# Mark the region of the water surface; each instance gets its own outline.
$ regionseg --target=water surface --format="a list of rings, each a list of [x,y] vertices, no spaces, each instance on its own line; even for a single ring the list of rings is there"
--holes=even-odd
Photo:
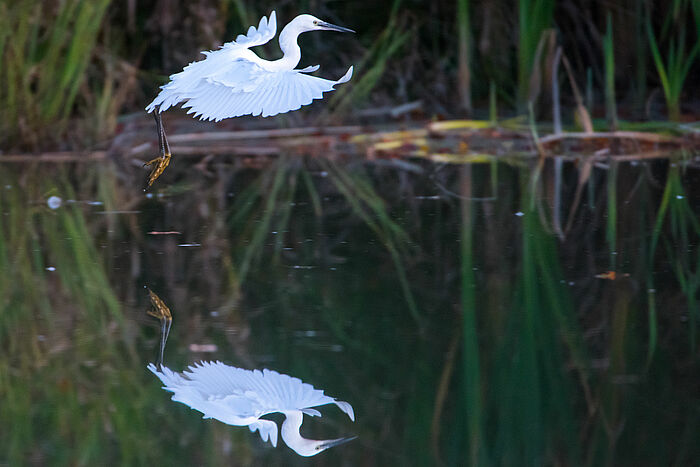
[[[313,465],[689,465],[697,459],[700,412],[698,365],[699,199],[696,188],[700,172],[680,155],[651,160],[604,161],[592,167],[586,184],[578,184],[585,164],[550,160],[538,171],[535,161],[512,159],[462,165],[409,160],[343,161],[287,155],[255,165],[215,160],[195,165],[182,161],[148,193],[104,162],[42,166],[5,164],[0,171],[0,465],[308,465],[281,442],[275,449],[247,429],[202,419],[198,413],[172,401],[146,367],[158,354],[158,322],[149,316],[148,286],[173,310],[173,325],[164,360],[177,370],[200,360],[218,360],[245,368],[268,368],[296,376],[355,406],[355,424],[333,406],[321,408],[323,418],[306,418],[301,433],[319,439],[358,434],[358,439],[312,458]]]

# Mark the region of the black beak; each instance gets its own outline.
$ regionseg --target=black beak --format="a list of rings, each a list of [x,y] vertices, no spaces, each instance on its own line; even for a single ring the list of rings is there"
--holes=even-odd
[[[331,440],[329,440],[319,446],[324,450],[326,449],[343,444],[344,444],[357,438],[357,436],[352,436],[354,437],[349,437]]]
[[[325,29],[340,32],[344,32],[355,33],[355,31],[350,29],[328,23],[323,21],[319,21],[318,26],[325,28]]]

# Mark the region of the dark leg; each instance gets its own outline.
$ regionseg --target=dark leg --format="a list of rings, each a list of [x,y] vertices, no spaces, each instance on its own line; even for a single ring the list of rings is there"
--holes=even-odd
[[[160,345],[159,353],[159,357],[156,366],[159,371],[162,371],[162,366],[164,363],[164,352],[172,321],[173,320],[169,317],[164,316],[160,318],[161,322]]]
[[[161,115],[160,108],[161,107],[157,106],[154,112],[154,117],[156,122],[158,135],[159,135],[159,148],[161,156],[162,158],[164,154],[170,155],[171,154],[169,146],[162,121],[162,117]]]
[[[151,186],[156,179],[161,175],[170,162],[171,154],[161,117],[160,107],[157,105],[154,111],[154,116],[156,123],[159,141],[159,157],[151,160],[144,164],[144,166],[154,166],[152,171],[149,176],[147,188]]]

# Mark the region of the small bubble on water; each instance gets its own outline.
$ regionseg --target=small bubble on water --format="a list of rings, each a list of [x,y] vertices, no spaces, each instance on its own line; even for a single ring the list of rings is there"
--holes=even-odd
[[[53,210],[57,209],[61,206],[62,202],[61,198],[57,196],[52,196],[48,198],[47,203],[48,207]]]
[[[677,195],[676,198],[677,199],[682,200],[680,199],[684,199],[684,196],[682,195]]]
[[[520,211],[519,211],[515,213],[515,216],[521,217],[524,216],[524,213]]]
[[[52,266],[48,266],[50,267],[46,267],[45,270],[48,271],[52,272],[56,270],[56,268]]]
[[[149,199],[153,198],[153,193],[148,193],[144,196]]]

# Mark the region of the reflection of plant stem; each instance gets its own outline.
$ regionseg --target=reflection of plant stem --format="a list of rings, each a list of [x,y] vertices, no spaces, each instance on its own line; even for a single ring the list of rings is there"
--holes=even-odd
[[[417,323],[421,324],[421,317],[407,278],[399,249],[406,245],[408,239],[404,230],[391,219],[381,198],[368,183],[357,177],[351,178],[349,174],[341,169],[330,160],[319,160],[320,164],[325,167],[332,181],[348,202],[353,210],[377,236],[389,252],[395,267],[400,284],[411,315]]]
[[[281,158],[274,174],[272,186],[266,196],[265,206],[262,211],[262,216],[259,222],[254,229],[250,243],[246,249],[243,259],[240,266],[239,277],[240,283],[244,282],[247,275],[254,260],[260,253],[266,237],[270,230],[270,225],[276,208],[278,195],[282,189],[286,173],[284,161]],[[260,187],[261,191],[264,188]]]
[[[532,102],[528,102],[529,118],[529,127],[533,141],[539,155],[536,167],[531,177],[530,190],[530,202],[531,200],[530,208],[533,208],[536,198],[535,194],[538,181],[544,165],[545,156],[545,152],[539,140],[533,110]]]
[[[608,172],[607,185],[607,199],[608,203],[606,229],[606,237],[610,250],[610,270],[614,271],[616,269],[617,245],[616,239],[617,235],[617,163],[612,161]]]
[[[463,364],[465,391],[465,403],[468,432],[469,457],[471,465],[480,465],[479,461],[482,456],[481,402],[480,389],[480,373],[478,335],[476,313],[476,301],[475,296],[476,288],[473,265],[473,217],[471,196],[472,192],[472,164],[465,164],[460,167],[461,225],[460,245],[461,249],[461,299],[463,346]]]
[[[694,272],[689,262],[691,256],[686,253],[692,248],[689,233],[696,237],[700,237],[700,222],[689,204],[682,185],[678,165],[674,165],[669,171],[666,184],[653,229],[650,248],[650,260],[652,264],[661,235],[664,222],[667,217],[670,228],[671,241],[666,243],[667,256],[672,258],[682,252],[675,260],[671,260],[676,277],[687,300],[689,328],[689,342],[691,351],[695,351],[697,336],[696,326],[698,309],[696,296],[700,285],[700,250],[696,256],[697,260]],[[657,336],[656,295],[652,276],[649,274],[647,280],[649,315],[649,330],[650,338],[648,364],[651,360],[655,349]]]

